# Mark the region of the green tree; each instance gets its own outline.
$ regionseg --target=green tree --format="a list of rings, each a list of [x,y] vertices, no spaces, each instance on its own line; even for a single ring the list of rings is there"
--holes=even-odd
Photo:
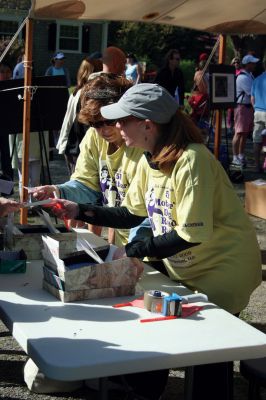
[[[3,62],[8,64],[13,69],[17,62],[18,57],[22,55],[24,52],[24,42],[21,40],[16,40],[11,47],[8,52],[5,56],[3,60]],[[9,43],[10,39],[6,38],[0,40],[0,56],[4,51]]]
[[[195,63],[194,61],[185,59],[181,61],[180,67],[182,70],[184,75],[185,87],[185,91],[190,93],[193,86],[193,81],[195,70]]]
[[[175,48],[179,49],[182,59],[197,60],[200,53],[205,52],[210,53],[217,36],[210,34],[188,29],[176,27],[169,25],[147,23],[127,22],[111,22],[109,28],[109,44],[117,46],[127,52],[133,52],[139,60],[143,60],[147,62],[148,66],[155,66],[158,68],[162,65],[165,55],[170,49]]]
[[[240,59],[244,56],[249,53],[254,55],[260,59],[260,63],[259,61],[256,68],[255,75],[260,74],[264,69],[262,63],[263,58],[266,53],[266,35],[231,35],[231,39],[234,51],[234,55],[239,56]]]

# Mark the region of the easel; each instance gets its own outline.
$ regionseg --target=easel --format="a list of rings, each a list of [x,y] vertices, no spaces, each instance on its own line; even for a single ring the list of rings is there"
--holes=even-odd
[[[225,151],[225,155],[223,151],[224,148],[221,142],[222,142],[222,134],[220,138],[220,143],[218,156],[217,158],[221,163],[225,169],[226,170],[228,170],[230,164],[229,149],[228,135],[227,122],[227,109],[220,109],[221,117],[221,123],[224,123],[224,125]],[[207,143],[206,143],[208,148],[212,150],[214,152],[214,137],[215,123],[214,125],[216,111],[218,110],[211,110],[209,122],[209,133],[210,131],[209,137]],[[213,139],[213,147],[211,146],[211,142]],[[210,133],[213,132],[213,135]]]
[[[69,95],[64,76],[59,76],[45,77],[35,77],[32,81],[32,86],[27,90],[31,90],[31,109],[30,132],[38,132],[41,158],[42,177],[45,178],[45,167],[47,168],[47,172],[49,184],[52,183],[49,165],[49,160],[45,144],[44,131],[55,129],[60,130],[67,106]],[[1,119],[2,131],[5,135],[14,134],[18,132],[22,132],[23,126],[23,103],[24,83],[24,79],[13,80],[0,82]],[[15,152],[13,147],[12,154]]]

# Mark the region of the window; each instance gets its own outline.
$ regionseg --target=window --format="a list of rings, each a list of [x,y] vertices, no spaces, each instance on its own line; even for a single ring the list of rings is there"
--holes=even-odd
[[[0,23],[0,39],[11,38],[18,29],[18,23],[17,21],[5,20],[1,20]]]
[[[58,31],[59,35],[58,40],[58,49],[62,50],[63,51],[80,52],[81,50],[81,27],[80,25],[60,24],[58,27]]]

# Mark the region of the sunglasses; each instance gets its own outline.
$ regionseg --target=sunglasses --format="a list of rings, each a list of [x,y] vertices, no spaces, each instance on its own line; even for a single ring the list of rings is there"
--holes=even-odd
[[[104,126],[115,126],[118,121],[117,119],[113,120],[104,120],[93,122],[89,122],[89,126],[97,129],[102,128]]]

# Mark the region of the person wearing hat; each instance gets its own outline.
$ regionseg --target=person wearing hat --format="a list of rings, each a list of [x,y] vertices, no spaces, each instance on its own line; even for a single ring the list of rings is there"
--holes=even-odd
[[[199,57],[199,62],[202,61],[207,61],[208,58],[208,54],[206,53],[201,53]]]
[[[53,76],[64,75],[66,78],[66,86],[69,87],[71,86],[71,82],[69,70],[64,66],[65,60],[65,56],[63,52],[57,52],[54,56],[52,60],[52,65],[46,70],[45,75],[48,76]]]
[[[65,56],[63,52],[57,52],[54,56],[51,61],[52,65],[46,70],[45,75],[48,76],[65,76],[66,81],[66,85],[68,88],[71,86],[71,82],[69,70],[64,66],[65,60]],[[60,131],[54,130],[53,131],[49,131],[49,142],[51,142],[51,148],[55,148],[57,146],[60,134]]]
[[[263,142],[265,142],[266,126],[266,56],[265,54],[263,61],[264,72],[256,78],[253,82],[251,92],[251,101],[253,105],[254,109],[254,121],[253,140],[255,163],[255,167],[257,172],[262,172],[263,169],[266,173],[266,157],[262,168],[260,161],[260,158],[263,145]]]
[[[254,78],[252,72],[254,72],[256,65],[256,63],[260,60],[252,55],[248,54],[242,58],[242,70],[238,75],[236,81],[236,107],[234,113],[234,121],[235,130],[232,142],[232,147],[233,157],[232,164],[240,167],[241,168],[246,166],[245,149],[246,141],[248,136],[253,130],[254,111],[251,102],[251,89]]]
[[[101,108],[101,113],[104,119],[115,119],[127,146],[143,148],[145,152],[140,161],[135,175],[121,207],[117,208],[98,207],[60,200],[61,210],[52,206],[52,211],[60,218],[76,218],[95,224],[123,228],[128,228],[138,225],[148,216],[153,230],[153,237],[132,241],[125,246],[116,250],[114,258],[131,257],[143,258],[147,256],[157,258],[163,261],[171,279],[182,283],[191,289],[205,293],[211,302],[236,315],[247,306],[251,293],[261,282],[261,264],[260,253],[254,229],[224,169],[203,143],[201,132],[186,114],[179,110],[174,98],[160,85],[145,83],[134,86],[127,91],[118,102]],[[232,362],[193,367],[194,384],[192,388],[194,399],[202,398],[203,392],[205,399],[225,400],[229,389],[228,385],[233,369]]]

